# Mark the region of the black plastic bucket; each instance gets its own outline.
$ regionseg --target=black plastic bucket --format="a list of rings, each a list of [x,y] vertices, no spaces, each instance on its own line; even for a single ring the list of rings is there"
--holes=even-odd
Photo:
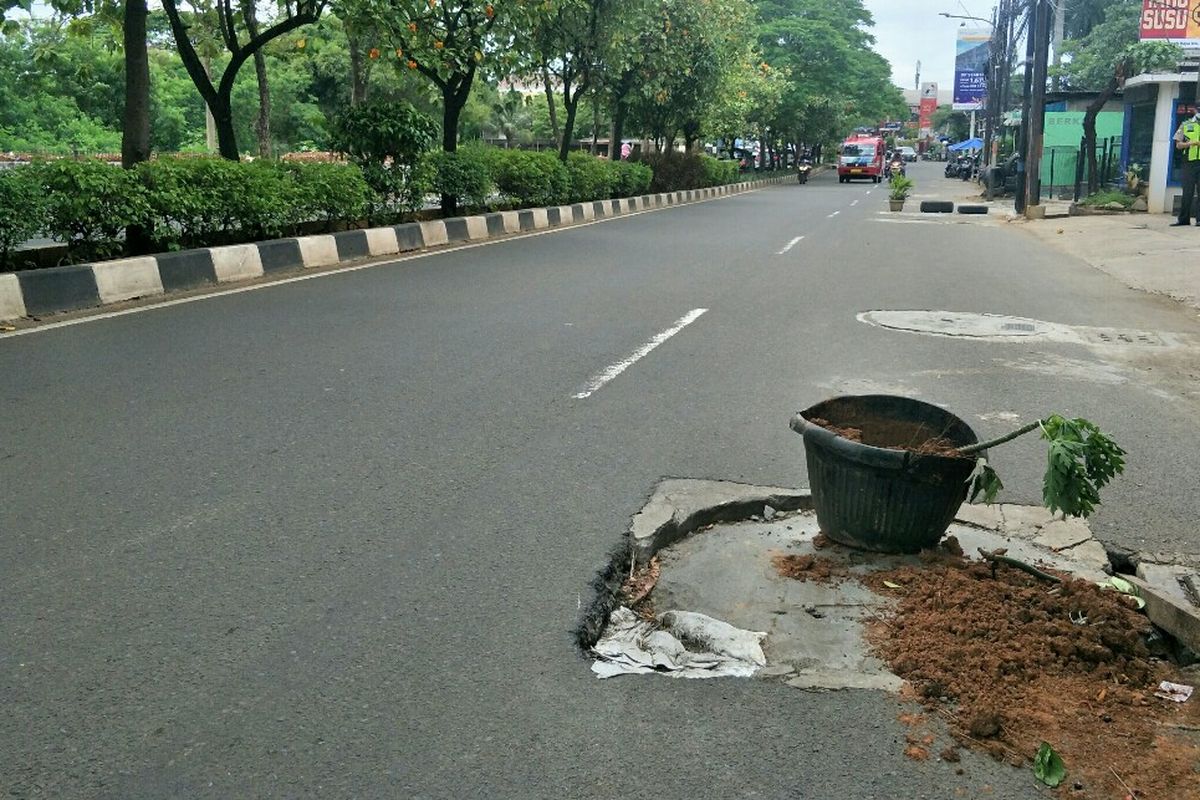
[[[916,453],[902,449],[939,436],[960,447],[978,442],[975,432],[962,420],[939,407],[912,399],[889,395],[839,396],[806,409],[793,418],[792,428],[803,435],[811,492],[820,528],[830,539],[854,547],[887,553],[910,553],[935,546],[944,534],[966,496],[977,456],[961,457]],[[819,419],[841,429],[854,428],[862,431],[861,442],[853,441],[811,421]]]

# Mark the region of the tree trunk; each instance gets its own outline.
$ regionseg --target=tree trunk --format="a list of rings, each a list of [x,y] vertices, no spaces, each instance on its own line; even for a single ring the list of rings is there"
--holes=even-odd
[[[150,155],[150,81],[147,40],[147,20],[148,12],[146,0],[126,0],[124,11],[123,35],[125,70],[125,105],[123,113],[122,152],[122,166],[129,168],[140,162],[148,160]]]
[[[147,5],[145,0],[126,0],[124,11],[123,37],[125,70],[125,103],[123,111],[122,166],[127,169],[148,160],[150,155],[150,83],[147,40]],[[126,249],[131,256],[152,252],[152,230],[143,225],[131,225],[126,228]]]
[[[593,117],[592,124],[592,139],[591,154],[595,157],[598,153],[599,106],[599,92],[593,93],[592,104]],[[611,146],[610,141],[609,152],[609,158],[612,159]]]
[[[260,48],[254,52],[253,58],[259,95],[259,110],[255,128],[258,144],[259,157],[270,158],[272,154],[272,146],[270,132],[270,113],[271,109],[269,84],[265,56]],[[254,0],[248,0],[244,3],[243,11],[248,33],[252,40],[259,35]]]
[[[355,106],[367,101],[367,96],[369,73],[369,60],[364,60],[361,41],[356,25],[346,24],[345,29],[347,35],[350,64],[351,89],[350,98],[350,105]]]
[[[1088,195],[1095,194],[1099,189],[1099,178],[1096,154],[1096,121],[1098,114],[1120,86],[1122,81],[1123,72],[1119,64],[1108,83],[1096,98],[1087,106],[1083,120],[1084,146],[1088,170]]]
[[[564,102],[565,118],[563,128],[563,134],[560,142],[559,157],[561,161],[566,162],[573,137],[574,127],[579,101],[578,92],[574,98],[564,98]]]
[[[612,125],[612,131],[610,141],[610,149],[612,153],[610,157],[620,159],[620,153],[623,148],[623,135],[627,110],[623,99],[614,103]]]
[[[467,91],[463,91],[452,83],[446,83],[442,88],[444,110],[443,115],[443,151],[449,153],[457,152],[457,145],[459,120],[469,91],[470,81],[466,83]],[[452,217],[457,213],[458,205],[458,199],[456,195],[444,193],[441,196],[441,212],[443,217]]]
[[[587,86],[581,84],[572,91],[571,80],[564,78],[563,97],[565,116],[559,148],[559,159],[565,163],[567,159],[574,133],[574,127],[580,100]]]
[[[239,149],[237,143],[232,114],[230,92],[224,91],[218,93],[215,103],[210,107],[217,138],[218,153],[223,158],[234,161],[240,161]]]
[[[553,140],[560,141],[560,133],[554,96],[549,70],[547,66],[543,65],[542,70],[543,83],[547,101]]]

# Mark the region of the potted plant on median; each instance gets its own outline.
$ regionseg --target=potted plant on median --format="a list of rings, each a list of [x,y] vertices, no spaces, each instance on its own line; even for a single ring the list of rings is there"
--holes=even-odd
[[[1003,485],[986,460],[986,450],[1038,429],[1048,448],[1047,468],[1043,480],[1043,504],[1053,512],[1080,517],[1089,516],[1100,501],[1099,490],[1124,469],[1123,449],[1088,420],[1051,415],[981,444],[966,422],[937,406],[907,398],[885,395],[835,397],[793,416],[790,427],[803,436],[814,508],[822,531],[836,542],[880,552],[914,552],[937,544],[970,491],[972,500],[979,496],[989,505]]]
[[[914,184],[913,180],[903,175],[894,175],[890,180],[889,200],[890,210],[894,212],[902,211],[906,199]]]

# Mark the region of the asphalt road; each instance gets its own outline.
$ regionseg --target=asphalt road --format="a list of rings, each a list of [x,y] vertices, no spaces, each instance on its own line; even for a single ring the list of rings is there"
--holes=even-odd
[[[790,413],[835,393],[883,389],[944,403],[986,435],[1052,410],[1092,417],[1128,447],[1130,468],[1095,521],[1102,538],[1137,548],[1194,550],[1197,394],[1179,353],[1112,353],[1070,344],[990,343],[901,333],[863,325],[855,315],[870,309],[936,309],[1014,314],[1058,322],[1200,334],[1200,324],[1168,301],[1138,294],[1010,229],[977,220],[886,222],[884,189],[822,177],[796,185],[0,340],[0,699],[0,795],[45,798],[502,798],[714,797],[848,799],[1041,796],[1030,774],[970,756],[957,765],[906,760],[897,700],[869,692],[810,694],[759,681],[595,680],[569,638],[586,584],[661,476],[707,477],[786,486],[805,484],[801,440],[786,427]],[[1035,442],[1020,440],[992,454],[1012,501],[1036,501],[1043,458]],[[690,324],[582,399],[603,375],[698,308]],[[912,170],[925,191],[941,191],[938,164]]]

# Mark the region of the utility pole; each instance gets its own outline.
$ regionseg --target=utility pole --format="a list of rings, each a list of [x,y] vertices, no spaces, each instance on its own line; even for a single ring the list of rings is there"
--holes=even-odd
[[[1045,95],[1051,33],[1051,24],[1049,0],[1034,0],[1036,13],[1030,36],[1034,46],[1031,94],[1028,102],[1029,112],[1026,164],[1026,217],[1032,208],[1040,205],[1040,166],[1044,137]]]
[[[919,92],[920,90],[921,60],[916,61],[915,74],[914,89]]]
[[[1066,2],[1059,0],[1056,5],[1053,32],[1053,64],[1056,69],[1061,65],[1062,57],[1062,44],[1064,39]],[[1052,78],[1052,91],[1058,92],[1060,87],[1060,77],[1056,71]]]
[[[1018,214],[1024,214],[1026,209],[1026,189],[1029,175],[1028,168],[1029,130],[1031,111],[1032,64],[1034,59],[1035,41],[1035,29],[1036,11],[1042,0],[1029,0],[1032,4],[1029,13],[1030,24],[1026,25],[1026,49],[1023,70],[1022,114],[1016,151],[1019,155],[1017,189],[1015,193],[1014,211]]]

